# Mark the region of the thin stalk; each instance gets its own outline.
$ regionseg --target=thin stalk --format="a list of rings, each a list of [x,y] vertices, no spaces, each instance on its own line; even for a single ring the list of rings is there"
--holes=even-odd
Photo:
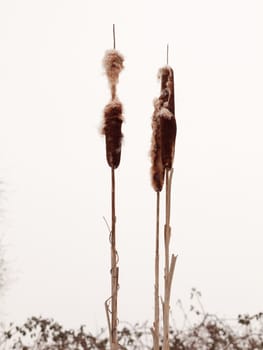
[[[160,203],[160,192],[157,192],[156,205],[156,247],[155,268],[155,321],[156,341],[156,350],[160,349],[159,348],[159,223]]]
[[[115,204],[115,172],[113,166],[111,169],[111,185],[112,189],[111,196],[112,221],[111,238],[111,289],[112,301],[111,334],[111,350],[114,350],[118,348],[117,333],[117,304],[118,282],[118,271],[117,262],[116,239],[116,227]]]
[[[160,321],[159,320],[160,316],[159,315],[159,227],[160,205],[160,192],[158,191],[155,193],[157,194],[156,201],[156,225],[155,256],[155,278],[154,299],[154,321],[153,328],[151,329],[153,337],[154,350],[159,350],[160,329],[159,325]]]
[[[166,198],[165,205],[165,218],[166,216],[165,225],[165,238],[164,236],[165,242],[165,276],[168,277],[169,271],[169,253],[170,233],[170,204],[169,177],[169,171],[167,168],[165,171]]]
[[[171,201],[171,186],[173,170],[166,169],[165,172],[166,199],[165,210],[165,218],[164,236],[165,256],[164,281],[164,290],[163,313],[163,350],[169,350],[169,320],[170,302],[170,298],[172,282],[176,259],[176,257],[172,254],[170,266],[169,264],[170,256],[169,249],[171,233],[170,221]]]

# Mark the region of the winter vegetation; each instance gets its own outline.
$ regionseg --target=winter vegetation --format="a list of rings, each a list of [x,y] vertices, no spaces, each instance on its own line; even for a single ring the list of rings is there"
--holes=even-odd
[[[261,350],[263,347],[263,313],[259,313],[254,315],[238,315],[237,319],[226,320],[218,317],[205,311],[201,303],[200,292],[193,288],[191,292],[191,306],[187,313],[180,301],[177,301],[184,320],[182,327],[170,326],[169,333],[169,346],[171,350]],[[106,350],[110,348],[110,341],[107,330],[103,329],[97,334],[91,334],[83,325],[76,329],[66,329],[59,323],[54,320],[40,317],[30,317],[22,325],[11,324],[0,330],[0,350],[7,350]],[[121,323],[117,332],[117,337],[119,349],[128,350],[138,350],[153,349],[152,342],[152,337],[148,322],[132,325],[128,323]],[[164,344],[161,336],[160,345]]]

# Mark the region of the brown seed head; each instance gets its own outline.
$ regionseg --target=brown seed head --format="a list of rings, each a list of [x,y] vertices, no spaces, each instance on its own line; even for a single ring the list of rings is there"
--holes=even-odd
[[[162,105],[163,105],[168,108],[170,112],[174,115],[175,114],[174,97],[174,76],[172,68],[168,66],[165,66],[159,70],[158,77],[161,81],[161,93],[159,98],[161,106]]]
[[[174,88],[173,71],[171,67],[167,66],[160,69],[159,74],[161,81],[161,93],[159,99],[159,105],[158,116],[160,119],[161,148],[161,154],[163,167],[167,169],[171,169],[172,167],[174,156],[175,142],[177,129],[175,117],[174,112],[175,109],[174,104]]]
[[[121,128],[123,120],[122,109],[122,104],[116,99],[107,104],[104,110],[104,119],[102,128],[102,132],[105,136],[106,142],[106,156],[108,164],[110,167],[115,169],[119,166],[121,154],[121,146],[122,140],[123,134],[122,136]]]
[[[167,169],[171,169],[172,167],[174,156],[175,144],[176,132],[177,130],[175,118],[170,112],[167,108],[162,108],[159,115],[160,119],[160,124],[161,142],[162,148],[161,147],[162,158],[162,162],[163,166]]]
[[[164,181],[164,170],[162,162],[161,153],[161,146],[160,119],[158,115],[158,111],[156,108],[157,105],[158,107],[158,100],[155,101],[155,107],[155,108],[152,119],[152,131],[151,148],[150,153],[152,165],[151,168],[151,180],[153,188],[156,192],[160,192],[162,189]]]

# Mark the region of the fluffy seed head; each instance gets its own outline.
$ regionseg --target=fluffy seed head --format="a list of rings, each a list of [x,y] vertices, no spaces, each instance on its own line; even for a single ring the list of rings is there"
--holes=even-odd
[[[122,140],[123,134],[122,136],[121,128],[123,120],[122,109],[122,104],[116,99],[110,102],[106,106],[104,110],[104,117],[102,129],[102,134],[106,135],[105,136],[106,144],[106,156],[108,164],[110,167],[115,169],[119,166],[121,154],[121,146]]]
[[[161,90],[159,98],[154,101],[154,111],[152,119],[152,133],[151,150],[150,152],[152,164],[151,169],[151,173],[152,185],[155,191],[161,191],[164,183],[164,169],[171,169],[174,157],[175,141],[177,128],[175,119],[174,94],[174,88],[173,71],[171,67],[165,66],[159,70],[158,77],[161,82]]]
[[[174,115],[175,114],[174,97],[174,78],[173,69],[169,66],[165,66],[160,69],[158,73],[158,77],[161,81],[161,93],[159,99],[161,104],[168,108],[170,112]]]
[[[120,72],[121,72],[124,67],[123,62],[124,62],[124,58],[117,50],[113,49],[114,50],[110,50],[106,51],[103,61],[103,65],[108,78],[112,94],[112,98],[113,100],[116,96],[116,86],[118,82]]]

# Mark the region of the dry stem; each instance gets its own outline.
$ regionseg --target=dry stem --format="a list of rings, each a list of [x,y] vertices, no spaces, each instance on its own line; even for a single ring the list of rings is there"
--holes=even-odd
[[[169,254],[169,248],[171,233],[170,221],[171,199],[171,184],[172,180],[173,170],[165,169],[166,195],[166,217],[164,229],[164,234],[165,256],[164,283],[164,290],[163,313],[163,350],[169,350],[169,318],[170,302],[170,298],[172,282],[176,260],[176,255],[172,254],[170,265],[169,264],[170,255]]]
[[[111,299],[111,297],[107,299],[104,304],[105,306],[106,315],[107,319],[108,328],[109,332],[109,336],[110,344],[112,344],[112,340],[111,327],[110,314],[110,310],[109,303]],[[112,346],[111,347],[112,349]]]
[[[154,299],[154,306],[155,304],[154,313],[154,321],[153,326],[151,329],[152,334],[153,338],[154,350],[159,350],[159,297],[159,223],[160,201],[160,193],[161,192],[157,191],[156,206],[156,231],[155,252],[155,278]]]
[[[112,208],[112,219],[111,242],[111,279],[112,301],[111,334],[111,349],[114,350],[118,349],[117,330],[117,304],[118,282],[118,271],[117,262],[116,239],[116,227],[115,204],[115,172],[113,166],[111,169],[111,176],[112,184],[111,182],[112,190],[112,200],[111,204]]]

